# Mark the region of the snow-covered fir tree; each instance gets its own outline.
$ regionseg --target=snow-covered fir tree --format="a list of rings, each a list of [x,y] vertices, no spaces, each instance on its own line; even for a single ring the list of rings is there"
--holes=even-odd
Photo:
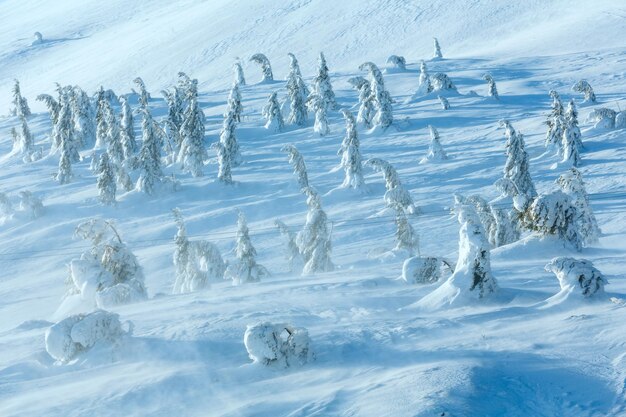
[[[291,165],[293,169],[294,173],[297,176],[299,188],[304,189],[309,187],[308,176],[306,165],[304,159],[295,146],[291,144],[287,144],[280,151],[286,152],[288,156],[288,161]]]
[[[138,77],[134,79],[134,83],[138,86],[139,90],[139,99],[138,97],[139,104],[142,109],[147,109],[150,98],[150,94],[147,91],[145,84],[142,78]]]
[[[440,45],[437,38],[433,38],[434,50],[433,54],[433,58],[438,59],[444,58],[443,57],[441,50]]]
[[[237,226],[236,248],[235,250],[237,261],[228,267],[226,271],[226,277],[231,278],[234,286],[246,283],[260,282],[264,278],[270,275],[266,268],[256,262],[256,252],[249,235],[249,231],[244,213],[239,212]]]
[[[112,168],[114,172],[116,183],[126,191],[131,191],[135,186],[129,174],[125,167],[125,164],[112,164]]]
[[[298,62],[295,56],[290,53],[289,56],[291,61],[290,66],[290,72],[288,76],[286,85],[288,98],[290,103],[290,112],[288,116],[287,122],[299,126],[305,126],[308,118],[306,104],[306,100],[309,93],[308,89],[302,78]]]
[[[250,59],[250,61],[260,65],[261,67],[262,73],[263,79],[262,77],[262,82],[270,82],[274,80],[272,70],[269,59],[262,53],[258,53],[253,55]]]
[[[96,128],[96,136],[95,149],[101,149],[105,148],[107,141],[107,137],[108,127],[106,123],[106,112],[105,110],[108,105],[110,108],[110,103],[106,99],[104,94],[104,90],[101,86],[99,90],[96,94],[96,114],[95,118]]]
[[[438,161],[447,160],[448,158],[447,154],[443,148],[440,141],[440,137],[438,132],[436,128],[430,125],[428,126],[431,140],[426,157],[421,162],[432,161]]]
[[[396,242],[395,250],[403,250],[407,252],[409,256],[419,255],[419,237],[411,225],[402,207],[398,206],[394,207],[396,212],[395,219],[396,230],[395,234]]]
[[[579,143],[579,140],[573,132],[567,128],[566,124],[563,133],[561,143],[561,147],[562,157],[561,164],[576,167],[580,166],[581,162]]]
[[[406,69],[406,61],[404,57],[402,56],[395,55],[391,55],[387,60],[388,65],[390,62],[394,67],[394,68],[401,71],[405,71]]]
[[[584,147],[582,143],[582,135],[580,129],[578,125],[578,112],[575,103],[573,99],[571,99],[565,112],[565,122],[563,136],[563,140],[566,140],[565,137],[567,136],[567,142],[574,143],[579,151],[582,151]]]
[[[495,81],[491,75],[487,73],[483,75],[483,79],[488,83],[488,96],[492,97],[497,100],[499,100],[499,97]]]
[[[282,236],[284,236],[287,241],[285,251],[285,255],[289,265],[290,272],[294,272],[303,269],[303,259],[296,241],[297,236],[286,224],[279,220],[275,220],[275,225],[278,229]]]
[[[20,122],[19,128],[16,131],[17,135],[16,136],[17,141],[14,144],[14,151],[19,153],[28,155],[32,152],[34,144],[34,139],[32,134],[28,125],[27,119],[25,117],[19,116]]]
[[[46,94],[41,94],[36,97],[36,100],[44,103],[49,113],[49,117],[51,122],[53,126],[57,123],[59,111],[60,111],[60,105],[57,100],[53,99],[55,98],[50,95]]]
[[[266,120],[265,128],[272,130],[276,132],[281,132],[284,128],[284,121],[281,110],[281,107],[277,99],[277,93],[273,91],[270,95],[266,104],[262,110],[262,115]]]
[[[231,90],[227,99],[227,108],[226,113],[232,112],[236,122],[241,122],[241,115],[243,111],[242,99],[239,88],[239,84],[233,84]]]
[[[360,144],[357,133],[356,120],[350,111],[342,109],[342,113],[346,124],[346,133],[338,153],[341,157],[341,165],[345,172],[345,177],[341,187],[350,187],[354,189],[359,189],[365,185],[362,170],[362,159],[360,151]]]
[[[578,251],[582,250],[584,239],[579,229],[580,224],[578,220],[580,216],[570,197],[560,190],[546,194],[542,194],[535,198],[523,213],[524,224],[527,229],[537,232],[541,236],[555,235],[567,245],[572,248]]]
[[[392,124],[393,120],[393,110],[392,105],[393,101],[388,91],[385,90],[384,82],[382,73],[374,63],[370,62],[366,62],[359,67],[360,70],[368,70],[374,104],[376,109],[376,113],[372,121],[374,125],[382,128],[386,128]]]
[[[246,85],[246,81],[244,75],[243,69],[240,63],[236,62],[234,65],[235,72],[235,76],[234,83],[240,86],[244,86]]]
[[[328,106],[327,108],[327,103],[319,94],[313,93],[308,96],[306,104],[310,111],[314,112],[315,118],[313,130],[321,136],[324,136],[330,133],[327,116]]]
[[[545,267],[546,271],[554,273],[559,281],[561,291],[571,292],[575,290],[580,291],[584,298],[593,297],[604,293],[604,286],[609,283],[604,276],[598,269],[594,267],[592,262],[585,259],[577,259],[569,257],[558,257],[552,259]]]
[[[181,146],[178,157],[178,161],[182,164],[182,169],[191,173],[195,177],[203,176],[203,162],[207,155],[204,146],[204,135],[205,131],[204,118],[204,114],[198,105],[196,97],[191,97],[188,107],[185,113],[183,122],[180,129],[181,142]]]
[[[56,178],[59,183],[64,184],[68,183],[72,177],[72,162],[77,161],[79,158],[73,138],[73,126],[71,122],[71,114],[69,104],[66,102],[62,104],[59,116],[58,124],[55,128],[57,134],[59,138],[61,154]]]
[[[134,128],[134,122],[133,113],[126,96],[120,96],[121,108],[120,134],[123,151],[124,160],[132,158],[137,149],[136,138]]]
[[[432,91],[451,91],[456,92],[457,88],[447,74],[439,72],[429,77],[431,85]]]
[[[104,124],[106,128],[106,144],[107,152],[112,162],[117,165],[121,164],[124,160],[124,152],[121,139],[121,129],[119,120],[116,114],[111,107],[107,100],[105,102],[103,108],[103,114]]]
[[[19,196],[20,200],[19,205],[19,210],[25,212],[31,219],[35,219],[41,217],[44,212],[44,207],[41,198],[35,195],[31,191],[25,190],[19,192]]]
[[[104,152],[100,157],[97,169],[97,186],[99,193],[99,198],[102,203],[106,205],[111,205],[116,203],[116,184],[112,166],[109,160],[109,156],[107,152]]]
[[[155,191],[157,186],[161,181],[162,176],[161,161],[161,152],[162,132],[154,120],[148,107],[141,109],[142,117],[142,144],[138,158],[138,166],[140,170],[140,176],[137,182],[137,189],[151,196]]]
[[[491,203],[490,208],[493,219],[493,227],[488,231],[489,235],[489,242],[495,247],[499,247],[519,240],[520,236],[520,230],[516,221],[512,217],[512,212],[511,210],[496,206]]]
[[[485,238],[491,235],[495,226],[495,220],[492,213],[491,207],[487,201],[479,195],[475,194],[468,197],[458,194],[454,194],[455,204],[455,208],[463,205],[470,206],[474,209],[474,211],[482,225],[485,233]]]
[[[561,146],[565,124],[563,106],[560,98],[557,92],[552,90],[548,93],[552,99],[552,108],[547,120],[548,130],[546,134],[545,147],[549,150],[554,151],[560,155],[562,152]]]
[[[227,148],[223,143],[219,142],[215,142],[210,146],[215,150],[217,155],[218,169],[218,180],[225,184],[232,184],[231,162],[232,158]]]
[[[321,51],[318,58],[318,72],[316,76],[313,80],[313,92],[318,95],[325,103],[327,109],[337,109],[337,104],[334,92],[330,80],[329,73],[328,75],[329,70],[323,53]]]
[[[596,103],[596,97],[592,87],[587,80],[582,79],[572,86],[572,90],[580,93],[584,94],[584,101],[582,102],[589,103]]]
[[[438,98],[440,102],[441,106],[443,110],[447,110],[450,109],[450,105],[449,102],[446,97],[440,96],[438,94]]]
[[[178,156],[180,151],[182,141],[180,131],[184,118],[184,85],[181,87],[176,86],[171,90],[163,90],[162,93],[168,106],[168,110],[166,118],[164,122],[166,135],[167,135],[172,148],[172,154],[169,158],[174,162]]]
[[[598,224],[590,204],[589,199],[581,173],[575,168],[571,168],[559,176],[556,182],[564,192],[571,198],[572,202],[576,209],[578,216],[577,221],[578,225],[578,229],[583,239],[583,245],[588,246],[598,242],[598,239],[601,234]]]
[[[503,171],[503,178],[497,181],[495,185],[500,190],[502,194],[513,198],[516,208],[521,212],[531,201],[537,195],[534,184],[530,176],[528,156],[525,150],[525,145],[523,135],[515,130],[508,120],[504,120],[499,123],[505,130],[504,134],[506,138],[505,151],[507,158]]]
[[[428,73],[426,63],[422,60],[420,66],[420,71],[418,91],[415,93],[418,95],[424,95],[429,93],[433,91],[433,87],[431,83],[429,74]]]
[[[414,204],[409,192],[404,188],[394,167],[385,160],[378,158],[373,158],[366,161],[366,165],[371,166],[374,170],[382,173],[384,177],[385,181],[386,192],[384,198],[387,206],[393,208],[400,206],[409,214],[418,214],[418,209]]]
[[[223,126],[220,135],[219,142],[224,146],[226,154],[224,155],[228,158],[230,167],[234,167],[239,166],[242,162],[242,158],[239,145],[235,134],[236,124],[235,116],[231,111],[224,114]]]
[[[359,92],[359,107],[357,117],[357,123],[362,126],[367,128],[371,128],[371,121],[374,111],[373,97],[372,95],[370,82],[361,76],[349,78],[348,82]]]
[[[13,96],[11,114],[15,116],[27,118],[32,115],[26,98],[22,96],[19,81],[15,78],[14,83],[13,92],[12,90]]]
[[[303,275],[308,275],[320,272],[325,272],[332,271],[334,268],[331,258],[332,247],[331,242],[331,231],[329,227],[327,215],[321,206],[321,200],[318,193],[311,187],[306,187],[303,190],[307,198],[308,211],[305,226],[298,234],[296,240],[304,261]]]

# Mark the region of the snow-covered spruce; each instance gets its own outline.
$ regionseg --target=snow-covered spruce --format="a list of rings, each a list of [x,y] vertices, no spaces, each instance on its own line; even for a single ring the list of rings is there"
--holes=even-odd
[[[590,204],[589,199],[581,173],[575,168],[571,168],[559,176],[556,182],[564,192],[570,196],[573,204],[576,208],[578,216],[577,222],[579,231],[582,236],[584,247],[598,242],[598,239],[601,233],[594,214]]]
[[[289,53],[290,61],[290,72],[288,76],[286,85],[288,98],[290,105],[290,112],[287,119],[288,123],[299,126],[303,126],[307,124],[308,115],[307,113],[306,102],[309,92],[302,78],[298,62],[294,54]]]
[[[272,92],[268,98],[266,105],[262,108],[262,115],[266,120],[265,128],[277,132],[281,132],[284,128],[284,120],[282,114],[280,105],[277,99],[277,92]]]
[[[187,293],[209,288],[211,282],[223,282],[226,265],[219,250],[215,245],[207,241],[190,241],[187,236],[186,228],[180,211],[176,208],[173,213],[177,228],[177,232],[174,238],[174,241],[176,246],[173,258],[176,274],[176,278],[173,290],[173,294]]]
[[[147,296],[142,269],[135,256],[122,240],[114,225],[109,221],[98,219],[92,219],[78,225],[75,231],[75,236],[91,243],[91,248],[84,252],[79,259],[75,259],[70,262],[70,275],[67,283],[69,287],[67,297],[77,296],[86,302],[98,307],[103,307],[144,300]]]
[[[374,170],[383,174],[385,181],[386,192],[384,196],[387,207],[394,208],[397,206],[402,207],[408,214],[418,214],[419,210],[414,204],[412,199],[409,193],[402,185],[396,170],[393,166],[386,161],[379,158],[373,158],[366,161],[366,165],[371,166]]]
[[[487,82],[488,86],[488,96],[492,97],[497,100],[499,100],[499,96],[496,85],[495,81],[491,75],[487,73],[483,75],[483,79]]]
[[[582,151],[584,147],[582,141],[582,135],[580,129],[578,125],[578,112],[575,103],[573,99],[571,99],[568,104],[567,108],[565,112],[565,123],[563,135],[563,139],[576,145],[578,151]]]
[[[191,173],[193,177],[198,177],[203,175],[203,162],[207,155],[204,146],[204,136],[205,132],[204,115],[198,104],[196,97],[191,97],[189,103],[187,110],[185,112],[184,119],[180,129],[181,147],[178,156],[178,160],[182,167],[182,169]]]
[[[107,129],[105,114],[105,106],[110,105],[105,97],[103,86],[102,85],[96,94],[95,101],[96,110],[95,115],[96,132],[95,133],[95,142],[94,149],[103,149],[106,145],[108,127]]]
[[[275,225],[278,229],[281,235],[286,239],[285,252],[285,256],[288,262],[289,266],[289,271],[292,272],[301,271],[303,267],[304,263],[298,246],[296,242],[297,235],[284,223],[277,219],[275,221]]]
[[[402,207],[397,206],[395,209],[395,222],[396,228],[395,237],[396,243],[394,251],[405,251],[410,256],[419,255],[419,238],[409,221]]]
[[[239,84],[233,84],[227,99],[227,108],[226,113],[232,112],[236,122],[241,122],[241,115],[243,111],[242,99],[239,88]]]
[[[36,97],[36,101],[39,101],[44,103],[49,113],[49,117],[51,122],[53,126],[56,124],[60,110],[60,105],[58,101],[54,99],[51,95],[45,94],[41,94]]]
[[[428,73],[426,63],[423,61],[421,61],[420,68],[420,72],[418,89],[414,95],[419,96],[425,95],[433,91],[433,87],[431,83],[429,74]]]
[[[367,70],[369,74],[373,100],[376,112],[372,120],[373,124],[382,128],[386,128],[392,124],[393,120],[393,110],[392,105],[393,101],[389,92],[385,90],[384,81],[382,73],[374,63],[370,62],[365,62],[358,68],[361,70]]]
[[[308,176],[306,165],[304,160],[302,156],[294,145],[289,144],[282,147],[281,151],[287,153],[288,157],[288,161],[291,165],[293,169],[294,173],[297,177],[300,188],[303,189],[309,187]]]
[[[42,216],[44,212],[44,208],[42,200],[31,192],[32,191],[24,190],[19,192],[19,196],[20,200],[19,205],[19,210],[25,213],[29,218],[33,219],[38,218]]]
[[[119,97],[121,105],[121,121],[120,125],[121,129],[122,143],[125,159],[129,159],[137,150],[136,138],[135,134],[133,113],[127,98],[125,95]]]
[[[553,235],[557,237],[567,246],[581,252],[584,242],[584,238],[580,232],[578,219],[579,214],[570,197],[562,191],[558,190],[547,194],[542,194],[535,198],[523,213],[523,221],[526,228],[536,232],[541,236],[546,236]]]
[[[577,259],[569,257],[555,257],[545,267],[546,271],[554,273],[559,281],[561,291],[570,294],[575,291],[580,293],[584,298],[596,297],[604,293],[604,287],[608,282],[602,273],[594,267],[592,262],[585,259]]]
[[[313,130],[321,136],[327,135],[330,131],[328,124],[327,115],[328,108],[327,103],[321,96],[315,93],[313,93],[308,96],[306,103],[307,107],[310,111],[314,112],[315,117]]]
[[[32,134],[29,128],[28,123],[26,117],[20,116],[19,118],[20,122],[19,127],[16,131],[16,139],[13,145],[13,151],[21,154],[28,155],[32,152],[34,144],[34,139]]]
[[[329,72],[324,55],[321,51],[318,58],[318,72],[313,81],[313,93],[317,94],[324,103],[327,109],[336,109],[338,105],[337,104],[334,92],[330,81]]]
[[[334,270],[334,265],[331,260],[331,253],[332,249],[331,240],[331,229],[329,228],[327,216],[321,205],[321,200],[318,193],[311,187],[307,187],[302,190],[307,197],[308,212],[305,225],[302,230],[298,233],[296,240],[304,261],[303,275],[308,275],[320,272],[327,272]]]
[[[246,82],[242,66],[240,62],[236,62],[233,66],[235,70],[235,74],[234,83],[241,86],[245,86]]]
[[[579,136],[578,138],[573,130],[568,128],[567,122],[565,122],[560,147],[562,155],[562,159],[560,163],[562,165],[577,167],[581,165],[580,149],[580,145],[581,147]]]
[[[444,97],[439,95],[437,96],[440,102],[441,106],[443,110],[447,110],[450,109],[450,105],[448,100]]]
[[[121,165],[124,160],[124,152],[121,139],[121,130],[120,123],[115,113],[107,101],[104,106],[103,112],[107,131],[106,134],[106,138],[107,152],[110,158],[113,163]]]
[[[254,363],[258,363],[266,366],[272,366],[284,368],[288,367],[304,365],[314,359],[314,355],[310,347],[310,340],[308,332],[305,328],[294,327],[287,323],[275,324],[268,322],[263,322],[253,325],[248,325],[244,335],[244,344],[250,358]]]
[[[111,205],[116,203],[116,183],[112,167],[110,162],[108,153],[104,152],[100,157],[97,169],[97,186],[99,194],[99,198],[102,203],[106,205]]]
[[[433,39],[434,48],[433,55],[434,60],[435,59],[442,59],[443,57],[441,50],[440,45],[437,38],[435,36]]]
[[[587,80],[583,79],[572,86],[572,91],[578,92],[584,94],[584,101],[582,102],[589,103],[596,103],[596,97],[592,87]]]
[[[495,220],[492,212],[491,207],[487,201],[479,195],[473,195],[466,197],[458,193],[454,195],[455,203],[455,207],[464,206],[469,206],[473,208],[485,232],[485,235],[492,245],[494,243],[489,238],[494,232],[494,228],[496,227]]]
[[[557,91],[552,90],[548,93],[553,100],[551,110],[546,123],[548,127],[548,130],[546,134],[545,144],[544,144],[547,149],[561,155],[563,151],[561,147],[565,123],[563,106]]]
[[[515,130],[508,120],[503,120],[499,123],[505,130],[504,134],[506,138],[505,151],[507,158],[503,171],[503,178],[495,182],[495,184],[502,194],[513,198],[515,208],[521,212],[531,201],[537,195],[534,184],[530,176],[528,155],[525,150],[525,145],[523,135]]]
[[[448,157],[440,142],[439,134],[436,128],[430,125],[428,126],[431,139],[426,157],[421,160],[422,163],[429,161],[438,161],[447,160]]]
[[[145,84],[142,78],[140,77],[136,77],[133,81],[138,87],[140,91],[139,94],[139,99],[138,97],[139,104],[142,109],[146,109],[148,105],[150,99],[150,95],[147,91]]]
[[[60,362],[65,363],[77,358],[80,354],[85,353],[97,345],[115,347],[121,343],[124,338],[130,336],[132,332],[132,324],[128,323],[126,330],[119,319],[119,315],[102,310],[97,310],[88,314],[72,315],[58,322],[47,329],[45,335],[45,342],[46,350],[51,357]]]
[[[137,190],[150,195],[154,194],[163,176],[161,166],[161,145],[163,133],[161,129],[153,119],[149,108],[145,107],[140,110],[143,116],[142,125],[142,144],[137,162],[140,170],[140,175],[136,186]]]
[[[27,117],[31,116],[31,111],[29,107],[28,102],[26,98],[22,96],[19,82],[16,78],[14,81],[14,86],[12,92],[13,96],[12,105],[13,106],[10,112],[11,115],[19,117]]]
[[[75,147],[73,127],[71,123],[71,115],[69,105],[66,101],[62,105],[57,126],[55,126],[55,131],[58,136],[58,140],[60,145],[61,151],[56,179],[61,184],[69,183],[73,175],[72,172],[72,162],[79,160],[78,152]]]
[[[72,90],[71,101],[71,107],[77,144],[82,147],[89,147],[94,145],[95,141],[96,128],[94,111],[88,94],[79,87],[75,85]]]
[[[244,214],[240,211],[238,215],[236,246],[235,254],[236,252],[237,261],[227,267],[225,274],[225,278],[232,279],[233,285],[239,285],[249,283],[259,282],[266,277],[270,275],[266,268],[256,262],[256,251],[251,241],[247,224]]]
[[[373,96],[372,95],[370,82],[361,76],[349,78],[348,82],[359,92],[359,107],[357,117],[357,123],[366,128],[371,128],[371,122],[374,112]]]
[[[346,123],[346,133],[338,153],[341,157],[341,165],[345,172],[345,177],[341,187],[345,188],[350,187],[354,189],[359,189],[365,185],[362,170],[362,159],[359,147],[360,146],[357,134],[356,120],[350,111],[342,108],[342,113]]]
[[[214,142],[210,147],[216,151],[218,166],[218,172],[217,177],[220,182],[228,185],[233,183],[232,177],[232,173],[231,169],[232,158],[227,147],[223,143],[219,142]]]
[[[616,124],[616,118],[618,113],[613,110],[608,108],[596,108],[589,113],[586,120],[588,122],[594,123],[594,128],[605,129],[614,129]]]
[[[242,158],[239,145],[236,137],[235,130],[237,125],[234,113],[228,111],[224,116],[222,129],[220,133],[219,143],[223,144],[224,150],[224,157],[228,159],[230,168],[238,166],[242,163]]]
[[[391,55],[387,60],[386,62],[392,64],[396,70],[405,71],[406,69],[406,61],[404,57],[402,56],[395,55]]]
[[[495,247],[499,247],[519,240],[520,236],[520,229],[517,221],[513,220],[513,216],[517,214],[514,211],[490,204],[490,208],[494,223],[492,228],[488,230],[489,236],[489,242]]]
[[[163,90],[161,92],[167,104],[167,115],[164,121],[164,129],[172,148],[171,162],[174,162],[178,156],[180,151],[182,141],[180,131],[184,117],[184,87],[175,86],[171,91]]]
[[[429,77],[431,85],[432,91],[439,92],[444,92],[449,91],[456,92],[457,88],[447,74],[440,72]]]
[[[262,53],[258,53],[253,55],[250,59],[251,62],[255,62],[261,66],[262,73],[263,79],[262,77],[262,82],[270,82],[274,80],[273,75],[269,59]]]

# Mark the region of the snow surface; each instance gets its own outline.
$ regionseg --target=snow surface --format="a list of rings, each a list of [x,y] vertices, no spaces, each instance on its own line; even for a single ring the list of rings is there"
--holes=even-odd
[[[0,114],[9,114],[12,80],[17,77],[35,115],[28,120],[38,148],[48,148],[49,119],[35,95],[54,92],[54,82],[79,85],[91,93],[101,85],[121,93],[131,92],[133,78],[141,75],[154,98],[150,104],[158,121],[166,112],[159,90],[174,85],[179,70],[199,79],[201,106],[206,115],[206,145],[217,140],[233,73],[232,64],[240,56],[248,85],[241,88],[244,110],[237,132],[244,164],[233,169],[234,187],[216,183],[216,163],[204,166],[205,177],[194,178],[173,166],[166,168],[182,182],[180,191],[151,198],[136,192],[118,194],[117,207],[100,206],[88,159],[74,165],[75,180],[63,186],[53,180],[59,156],[26,163],[11,153],[10,128],[18,124],[16,118],[0,116],[0,188],[17,208],[20,190],[42,197],[45,210],[38,219],[20,212],[0,221],[0,410],[2,416],[450,416],[598,416],[626,414],[626,283],[624,279],[626,244],[626,131],[598,129],[583,121],[594,107],[626,108],[626,3],[610,1],[462,1],[347,0],[331,4],[323,0],[100,1],[68,0],[60,2],[4,0],[0,4]],[[380,256],[394,247],[395,218],[382,199],[385,192],[382,176],[365,167],[367,193],[340,188],[344,173],[334,170],[345,125],[339,112],[329,112],[331,134],[323,138],[312,132],[312,114],[308,126],[277,133],[265,130],[260,110],[273,90],[284,101],[289,51],[296,55],[309,85],[323,50],[340,107],[355,108],[358,95],[347,82],[366,60],[385,68],[390,54],[406,56],[408,70],[385,72],[385,86],[394,97],[394,123],[386,132],[358,130],[364,160],[375,157],[391,162],[422,213],[409,218],[420,237],[420,254],[454,260],[458,254],[458,222],[449,212],[454,193],[479,194],[489,200],[499,196],[494,186],[505,162],[503,133],[496,122],[506,118],[524,135],[538,192],[552,191],[560,171],[549,168],[559,158],[544,154],[545,120],[551,101],[547,90],[556,89],[565,101],[574,96],[579,107],[584,146],[581,170],[603,235],[599,243],[578,255],[554,240],[529,237],[491,251],[492,269],[500,291],[488,300],[426,312],[410,307],[442,284],[409,285],[398,279],[404,259]],[[46,329],[73,312],[57,311],[66,289],[67,264],[85,250],[85,243],[71,239],[75,225],[94,216],[112,219],[143,267],[150,300],[110,309],[134,326],[133,336],[108,353],[88,351],[70,364],[60,365],[44,350]],[[175,279],[172,258],[176,228],[170,210],[179,206],[191,239],[213,241],[232,263],[238,208],[245,213],[259,261],[273,274],[259,283],[232,287],[228,281],[196,293],[170,296]],[[288,272],[283,240],[273,222],[278,217],[296,231],[305,223],[306,205],[281,146],[293,142],[306,160],[311,184],[317,188],[333,228],[333,272],[301,277]],[[260,322],[287,323],[308,329],[317,360],[296,369],[268,368],[251,363],[243,343],[246,327]],[[585,257],[608,278],[606,301],[545,302],[560,290],[558,280],[542,267],[555,256]],[[450,99],[451,109],[443,112],[436,97],[411,98],[417,88],[420,60],[432,57],[432,36],[439,38],[444,59],[427,62],[429,73],[446,72],[460,91]],[[429,147],[428,124],[437,128],[452,159],[435,164],[417,164]],[[261,70],[247,59],[258,51],[270,58],[276,82],[260,84]],[[584,77],[599,97],[597,105],[581,105],[582,97],[569,88]],[[489,71],[497,83],[501,101],[490,100],[482,75]],[[32,45],[34,31],[42,32],[43,43]]]

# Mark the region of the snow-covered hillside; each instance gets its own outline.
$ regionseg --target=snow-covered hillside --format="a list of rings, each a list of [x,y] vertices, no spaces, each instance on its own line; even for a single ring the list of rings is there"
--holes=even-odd
[[[618,1],[433,2],[296,0],[268,2],[238,1],[27,1],[0,1],[0,193],[5,193],[16,212],[0,218],[0,416],[172,416],[585,416],[626,415],[625,260],[626,252],[626,130],[595,127],[586,117],[596,108],[626,109],[626,5]],[[387,129],[357,127],[363,159],[381,158],[392,163],[420,212],[407,218],[419,236],[420,255],[444,258],[454,265],[459,254],[459,225],[453,196],[478,194],[498,207],[511,207],[495,187],[506,161],[504,130],[498,122],[507,118],[525,138],[531,176],[540,194],[558,190],[555,180],[568,168],[544,146],[553,89],[564,101],[577,100],[583,145],[580,168],[603,236],[578,253],[553,237],[541,239],[527,231],[518,241],[491,250],[491,267],[499,289],[491,298],[444,304],[453,292],[445,279],[429,284],[408,284],[399,278],[406,255],[395,251],[395,211],[385,207],[383,175],[364,165],[364,189],[340,188],[345,177],[338,154],[346,131],[340,108],[358,112],[358,93],[347,80],[368,74],[358,67],[367,60],[379,65],[392,98],[394,123]],[[179,190],[150,196],[118,187],[117,206],[102,206],[90,164],[92,148],[81,149],[82,161],[72,164],[73,179],[65,185],[55,180],[60,153],[50,155],[51,120],[38,94],[56,95],[54,83],[78,85],[92,95],[100,86],[128,96],[132,109],[140,108],[134,79],[140,75],[152,97],[148,104],[157,123],[164,120],[169,110],[159,91],[176,86],[179,70],[198,80],[198,102],[206,117],[204,177],[194,177],[164,160],[164,172],[180,181]],[[144,271],[147,300],[106,308],[119,315],[120,327],[114,336],[99,331],[88,336],[111,339],[65,363],[55,361],[46,350],[46,329],[69,315],[93,310],[92,300],[73,304],[66,299],[68,264],[90,247],[86,241],[73,238],[75,226],[92,218],[111,219]],[[173,296],[176,223],[171,209],[179,207],[191,242],[213,242],[230,265],[234,264],[238,214],[245,214],[258,262],[271,273],[259,282],[233,286],[230,281],[212,283],[209,289]],[[290,271],[285,241],[273,223],[279,218],[296,233],[305,225],[308,205],[282,147],[294,143],[306,161],[309,183],[317,189],[330,223],[334,271],[302,276]],[[322,137],[313,131],[313,114],[304,128],[288,124],[281,133],[266,129],[262,111],[271,92],[285,102],[290,51],[298,58],[305,83],[312,85],[320,50],[325,54],[338,107],[328,113],[330,133]],[[313,357],[305,364],[288,368],[252,363],[244,345],[246,328],[260,322],[285,323],[308,329]],[[236,130],[244,163],[232,168],[232,186],[217,181],[216,153],[209,145],[219,140],[236,58],[240,57],[248,85],[240,87],[244,109]],[[588,259],[608,280],[604,293],[591,299],[566,291],[544,266],[558,255]],[[20,126],[19,117],[9,116],[15,77],[34,114],[26,119],[43,158],[27,163],[12,148],[11,129]],[[443,111],[436,94],[416,95],[422,59],[431,74],[446,72],[459,90],[446,95],[451,108]],[[44,211],[39,218],[19,208],[19,193],[26,190],[43,199]],[[268,55],[276,81],[260,83],[262,70],[248,59],[257,51]],[[587,79],[597,93],[597,104],[582,103],[582,95],[570,89],[579,79]],[[427,161],[432,124],[449,159]],[[397,70],[385,62],[392,53],[406,57],[406,71]],[[496,80],[500,101],[487,96],[486,72]],[[441,44],[443,59],[432,59],[434,35]],[[136,114],[134,128],[141,146],[141,116]],[[35,30],[43,34],[43,43],[33,44]],[[129,173],[137,181],[138,169]]]

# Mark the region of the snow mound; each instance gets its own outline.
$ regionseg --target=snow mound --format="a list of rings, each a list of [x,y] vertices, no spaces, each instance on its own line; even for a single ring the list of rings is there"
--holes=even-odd
[[[256,363],[260,363],[267,366],[272,366],[287,367],[299,365],[303,365],[314,359],[313,353],[310,349],[310,340],[307,329],[294,327],[287,324],[275,324],[268,322],[263,322],[257,324],[248,326],[244,335],[244,343],[250,358]]]
[[[592,262],[585,259],[577,259],[570,257],[556,257],[549,262],[545,267],[546,271],[554,273],[559,281],[561,291],[557,294],[549,299],[547,303],[561,302],[571,297],[582,299],[596,298],[604,293],[604,287],[608,282],[602,273],[594,267]]]
[[[441,268],[442,260],[436,257],[422,257],[417,256],[409,258],[404,261],[402,269],[402,280],[409,284],[427,284],[437,282],[441,277]]]
[[[92,313],[75,315],[66,318],[48,328],[45,335],[46,351],[55,359],[61,362],[69,362],[80,354],[89,350],[97,344],[107,344],[111,346],[117,346],[123,337],[130,334],[133,328],[129,325],[128,329],[124,330],[118,315],[103,310],[99,310]]]

